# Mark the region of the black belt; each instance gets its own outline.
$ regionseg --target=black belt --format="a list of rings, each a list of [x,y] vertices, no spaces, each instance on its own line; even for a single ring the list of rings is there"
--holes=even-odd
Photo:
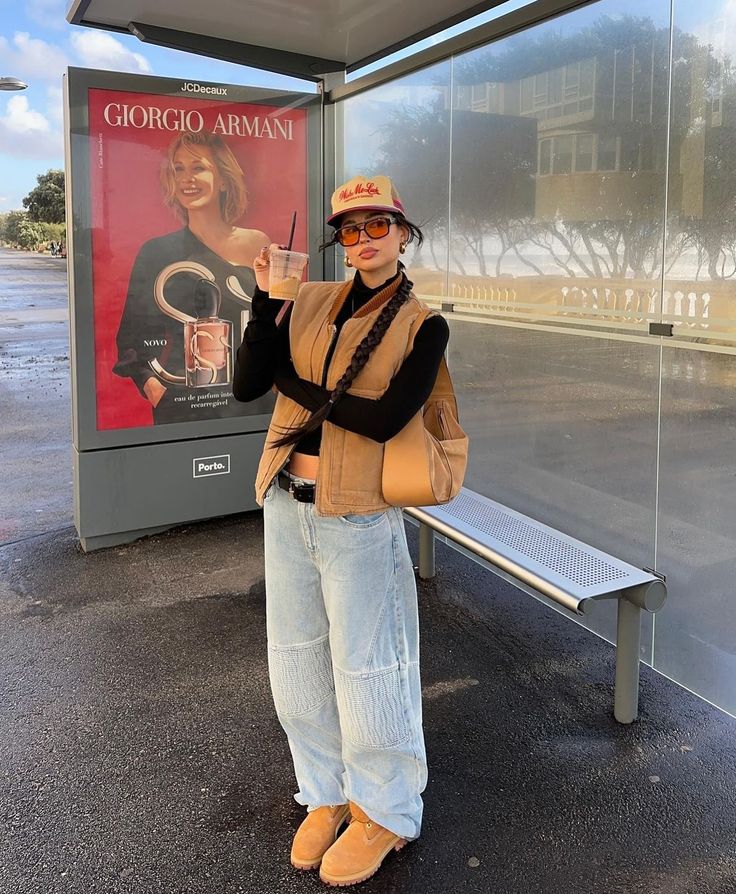
[[[315,495],[316,485],[313,483],[299,483],[283,472],[279,472],[277,478],[279,487],[289,493],[297,502],[311,503],[315,503]]]

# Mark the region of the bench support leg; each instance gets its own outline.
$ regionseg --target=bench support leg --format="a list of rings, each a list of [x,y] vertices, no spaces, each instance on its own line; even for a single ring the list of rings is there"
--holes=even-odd
[[[419,576],[423,579],[433,578],[435,575],[435,543],[434,530],[428,525],[420,522],[419,529]]]
[[[639,661],[641,630],[641,609],[624,597],[618,599],[617,636],[614,707],[614,718],[621,723],[628,724],[637,719],[638,713],[639,678]]]

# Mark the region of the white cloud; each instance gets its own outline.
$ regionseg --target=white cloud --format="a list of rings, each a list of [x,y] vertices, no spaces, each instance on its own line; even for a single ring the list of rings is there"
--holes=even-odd
[[[87,67],[108,70],[128,72],[150,72],[151,68],[149,62],[142,54],[131,51],[112,35],[99,31],[89,31],[75,32],[71,37],[71,45],[82,64]]]
[[[8,131],[16,133],[33,133],[40,134],[50,132],[50,125],[47,119],[40,113],[30,108],[27,96],[14,96],[9,99],[6,108],[6,115],[0,119]]]
[[[18,157],[49,158],[59,158],[63,153],[63,144],[61,131],[52,127],[48,119],[41,113],[31,108],[26,96],[14,96],[9,99],[6,105],[4,114],[0,114],[0,153]]]
[[[69,62],[67,55],[61,48],[38,38],[34,38],[27,32],[15,32],[11,43],[7,38],[0,36],[0,67],[13,76],[21,78],[30,82],[41,80],[58,81]]]

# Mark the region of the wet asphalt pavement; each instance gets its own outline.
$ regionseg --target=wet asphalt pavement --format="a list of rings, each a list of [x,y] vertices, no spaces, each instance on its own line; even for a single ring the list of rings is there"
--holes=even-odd
[[[2,423],[0,454],[2,461],[2,490],[0,494],[0,543],[73,524],[72,497],[71,427],[66,260],[0,248],[0,419]]]
[[[66,327],[50,316],[65,286],[63,262],[0,250],[0,397],[3,473],[0,561],[0,893],[253,894],[326,890],[315,873],[298,873],[287,862],[291,836],[304,814],[292,797],[295,788],[288,748],[272,709],[267,679],[261,514],[255,513],[192,525],[121,547],[83,554],[72,526]],[[612,720],[613,647],[510,586],[451,549],[437,545],[438,577],[419,584],[424,714],[429,767],[423,834],[355,890],[396,894],[489,894],[732,894],[736,889],[736,721],[644,667],[642,672],[641,721],[627,728]],[[48,304],[21,325],[8,319],[21,308],[13,277],[30,292],[35,269],[47,285]],[[409,525],[410,542],[416,557],[416,531]]]

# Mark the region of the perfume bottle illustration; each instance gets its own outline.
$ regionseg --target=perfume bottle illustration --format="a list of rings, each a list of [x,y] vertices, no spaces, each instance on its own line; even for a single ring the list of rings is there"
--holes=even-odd
[[[197,282],[194,295],[195,320],[186,323],[184,328],[185,350],[185,368],[186,386],[201,386],[229,384],[232,377],[232,367],[231,322],[219,318],[221,295],[218,285],[204,278]]]
[[[192,387],[227,385],[232,382],[232,323],[219,317],[221,298],[220,290],[211,271],[203,265],[193,261],[183,261],[170,264],[159,273],[154,284],[154,295],[156,303],[160,310],[183,325],[185,375],[174,374],[165,369],[157,358],[149,361],[150,368],[165,382],[183,384]],[[193,303],[196,316],[192,316],[172,306],[166,299],[164,292],[166,284],[171,277],[182,273],[192,274],[197,277],[194,287]],[[250,301],[241,288],[233,294],[241,300]],[[234,291],[228,279],[229,291]]]

